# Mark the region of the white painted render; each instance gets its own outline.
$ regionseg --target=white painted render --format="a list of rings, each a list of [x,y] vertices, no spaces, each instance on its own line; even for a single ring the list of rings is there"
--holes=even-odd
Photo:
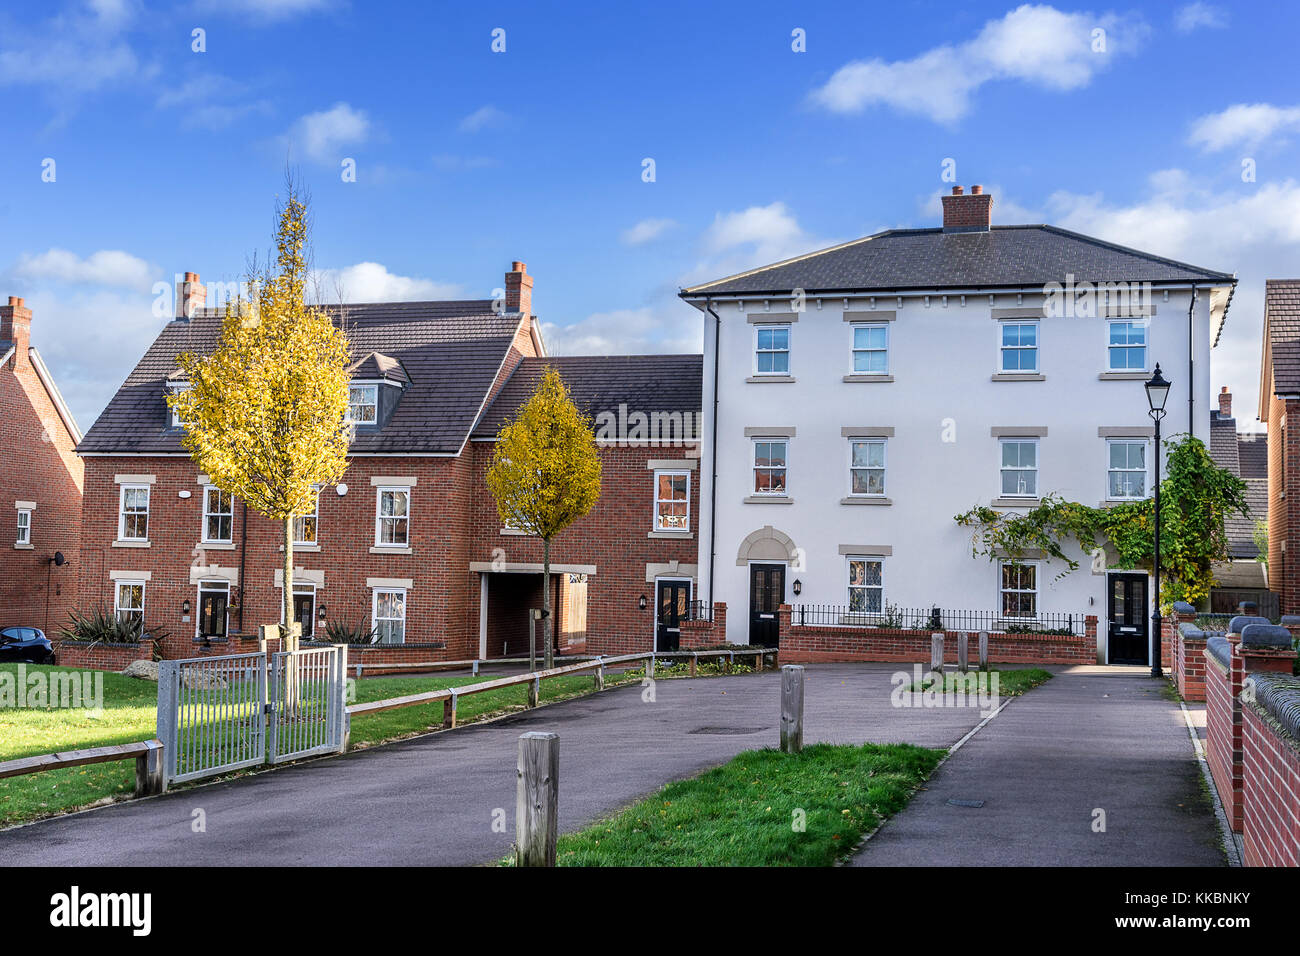
[[[810,298],[791,326],[790,382],[754,382],[754,324],[748,317],[789,310],[789,301],[711,300],[721,319],[716,436],[713,429],[715,322],[701,297],[692,301],[704,316],[704,427],[700,474],[700,597],[728,603],[727,640],[748,643],[748,569],[736,560],[745,537],[769,524],[795,545],[786,585],[787,603],[847,604],[847,545],[882,545],[892,550],[884,560],[884,600],[900,607],[931,606],[992,611],[999,605],[997,566],[986,557],[972,557],[970,530],[956,526],[953,516],[999,497],[1000,447],[993,428],[1047,428],[1039,443],[1039,490],[1095,506],[1107,498],[1107,445],[1098,428],[1148,428],[1151,424],[1142,380],[1099,380],[1107,368],[1107,320],[1099,317],[1041,317],[1038,362],[1043,381],[997,381],[1000,337],[994,310],[1041,308],[1042,296],[1023,294],[947,296],[875,295],[875,309],[889,312],[889,382],[844,382],[852,372],[851,333],[843,297]],[[1157,361],[1171,383],[1163,437],[1188,430],[1188,310],[1192,289],[1155,287],[1148,339],[1148,371]],[[849,491],[849,441],[842,433],[846,426],[894,429],[887,441],[886,506],[841,505]],[[1039,566],[1039,612],[1097,614],[1105,633],[1105,575],[1092,573],[1089,559],[1080,553],[1081,568],[1058,580],[1059,562]],[[789,428],[788,504],[745,503],[753,495],[752,436],[770,427],[773,437]],[[1194,433],[1209,441],[1211,296],[1205,286],[1198,293],[1192,320]],[[712,536],[714,439],[717,443],[716,550]],[[870,312],[869,299],[854,296],[847,311]],[[714,549],[713,594],[709,593],[709,560]],[[789,590],[796,576],[803,585],[798,599]],[[1217,296],[1214,319],[1221,322],[1222,296]]]

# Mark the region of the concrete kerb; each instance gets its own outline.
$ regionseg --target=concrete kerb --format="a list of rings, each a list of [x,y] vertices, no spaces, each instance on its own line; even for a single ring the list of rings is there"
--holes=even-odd
[[[1195,757],[1213,804],[1215,818],[1219,829],[1221,844],[1230,867],[1242,867],[1240,848],[1230,827],[1225,810],[1208,764],[1207,756],[1185,702],[1180,699],[1179,704],[1183,718],[1194,748]]]

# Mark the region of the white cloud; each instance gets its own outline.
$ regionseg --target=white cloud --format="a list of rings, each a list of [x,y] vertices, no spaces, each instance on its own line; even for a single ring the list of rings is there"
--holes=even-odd
[[[365,112],[354,108],[345,102],[339,102],[329,109],[305,115],[295,122],[286,135],[289,142],[298,146],[310,159],[326,163],[337,162],[341,157],[341,150],[347,147],[363,144],[372,133],[372,124]]]
[[[1227,26],[1228,18],[1227,12],[1221,8],[1202,2],[1194,2],[1181,7],[1176,11],[1174,21],[1175,27],[1179,32],[1188,33],[1202,27],[1220,29]]]
[[[504,124],[508,118],[508,114],[492,105],[485,105],[462,119],[458,128],[463,132],[473,133],[489,128],[498,127]]]
[[[143,291],[149,290],[160,273],[146,261],[121,250],[99,250],[82,259],[68,250],[52,248],[45,252],[33,255],[24,253],[11,271],[19,280],[52,280],[60,282],[118,287]]]
[[[500,159],[492,156],[466,156],[451,154],[437,154],[432,157],[433,165],[440,170],[449,171],[467,170],[496,167],[501,165]]]
[[[1300,107],[1280,107],[1265,103],[1235,104],[1222,111],[1205,115],[1194,121],[1189,137],[1190,144],[1199,146],[1208,151],[1216,151],[1230,147],[1253,148],[1263,144],[1269,138],[1300,130]]]
[[[855,113],[880,104],[950,125],[970,112],[972,95],[984,84],[996,80],[1017,80],[1052,90],[1067,91],[1085,86],[1118,55],[1134,52],[1148,31],[1144,22],[1111,14],[1099,16],[1084,12],[1066,13],[1049,6],[1024,4],[999,19],[987,22],[975,37],[961,44],[939,46],[910,59],[890,62],[877,58],[850,62],[835,72],[826,84],[812,93],[812,102],[835,113]]]
[[[632,227],[621,232],[621,241],[628,245],[638,245],[655,240],[679,224],[669,218],[648,218],[638,222]]]
[[[153,67],[144,67],[123,34],[135,18],[138,6],[134,0],[93,0],[52,17],[32,30],[9,29],[0,41],[0,85],[31,85],[44,88],[51,96],[64,97],[85,94],[106,85],[152,74]]]
[[[245,85],[218,74],[199,74],[162,91],[155,101],[159,109],[176,107],[182,110],[180,122],[185,128],[222,129],[249,115],[269,115],[272,111],[271,101],[264,99],[246,100],[247,89]]]
[[[566,326],[543,322],[543,335],[549,355],[599,355],[698,352],[702,350],[702,325],[698,311],[674,299],[666,300],[653,305],[594,313],[584,319]]]
[[[241,14],[255,21],[266,23],[280,21],[301,15],[325,10],[335,5],[331,0],[204,0],[199,4],[199,9],[222,13]]]
[[[374,262],[361,262],[344,268],[319,270],[313,275],[314,283],[320,290],[320,298],[324,301],[341,301],[349,303],[454,299],[463,295],[459,285],[420,278],[403,276],[392,273],[382,264]]]

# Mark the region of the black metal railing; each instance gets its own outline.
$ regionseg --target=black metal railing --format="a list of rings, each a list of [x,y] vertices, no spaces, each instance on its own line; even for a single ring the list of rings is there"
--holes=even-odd
[[[686,613],[682,620],[697,621],[712,621],[713,617],[713,608],[711,602],[697,601],[688,602]]]
[[[1084,613],[1038,613],[1030,617],[1013,617],[999,612],[966,609],[924,608],[900,608],[887,605],[880,611],[858,610],[845,605],[797,604],[792,607],[791,625],[876,627],[886,629],[908,630],[992,632],[1083,636],[1085,632]]]

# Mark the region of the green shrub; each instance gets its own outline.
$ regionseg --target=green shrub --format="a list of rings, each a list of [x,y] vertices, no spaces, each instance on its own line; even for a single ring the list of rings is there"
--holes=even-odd
[[[70,614],[68,623],[61,629],[60,636],[66,641],[124,644],[138,643],[145,639],[162,640],[168,635],[163,629],[145,625],[141,619],[119,617],[115,612],[97,608],[84,613],[73,610]]]
[[[361,621],[350,623],[336,620],[327,622],[325,628],[328,642],[334,644],[366,645],[375,644],[378,639],[377,629],[369,626]]]

